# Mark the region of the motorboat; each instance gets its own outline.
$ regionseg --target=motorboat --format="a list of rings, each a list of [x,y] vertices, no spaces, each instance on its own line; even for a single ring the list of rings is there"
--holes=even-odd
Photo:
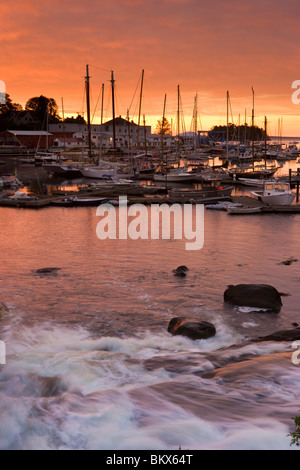
[[[290,144],[285,148],[284,152],[291,157],[297,158],[299,155],[300,151],[296,144],[294,143],[295,144]]]
[[[255,198],[264,203],[269,205],[276,206],[288,205],[288,206],[292,204],[295,198],[295,194],[291,193],[290,184],[286,182],[275,181],[271,182],[269,181],[264,183],[263,189],[258,191],[251,191],[251,193]]]
[[[50,205],[59,206],[64,206],[62,207],[71,206],[91,206],[103,204],[107,203],[110,201],[106,198],[100,197],[84,197],[70,196],[72,197],[68,197],[60,199],[53,200]]]
[[[53,162],[51,163],[44,163],[42,167],[49,173],[51,173],[66,177],[67,176],[73,177],[76,176],[82,176],[81,171],[82,164],[73,162],[66,162],[58,163]]]
[[[264,183],[265,180],[261,179],[251,178],[239,178],[239,183],[243,184],[241,185],[252,186],[259,187],[263,187]]]
[[[230,197],[234,186],[220,186],[215,188],[211,187],[200,189],[192,189],[194,190],[186,189],[173,189],[169,191],[169,196],[176,198],[191,198],[195,199],[202,198],[204,199],[209,198],[215,198]]]
[[[221,202],[219,201],[218,203],[214,204],[207,204],[205,207],[210,210],[221,210],[226,211],[228,207],[229,208],[242,208],[244,204],[231,202],[229,201],[225,201]]]
[[[163,172],[159,173],[155,173],[153,177],[154,181],[161,182],[174,182],[178,183],[183,182],[189,182],[194,180],[196,175],[190,172],[178,169],[175,170],[172,170],[166,173]]]

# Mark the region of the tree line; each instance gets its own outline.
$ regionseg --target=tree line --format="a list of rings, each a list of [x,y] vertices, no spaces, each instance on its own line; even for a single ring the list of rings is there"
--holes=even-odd
[[[58,113],[58,106],[54,98],[47,98],[46,96],[42,95],[28,99],[24,108],[18,103],[13,102],[9,94],[6,94],[5,103],[0,104],[0,129],[1,131],[9,129],[20,130],[46,130],[47,122],[50,123],[62,122],[62,120]],[[82,116],[78,115],[77,117],[69,117],[64,119],[64,122],[78,123],[85,124],[86,122]],[[30,122],[25,122],[19,117],[26,112],[30,112],[33,118]]]
[[[76,117],[68,117],[63,120],[58,113],[58,106],[54,98],[49,98],[43,95],[28,99],[24,109],[19,103],[14,103],[7,93],[5,103],[0,104],[0,131],[9,129],[20,130],[46,130],[47,123],[54,123],[59,122],[87,124],[81,114]],[[245,141],[254,140],[265,140],[265,130],[257,126],[249,126],[246,124],[237,126],[232,123],[228,125],[228,138],[230,141],[235,140]],[[160,135],[172,134],[171,126],[166,116],[162,119],[157,121],[155,132]],[[214,132],[214,140],[225,140],[227,136],[227,126],[213,126],[210,130]],[[22,112],[29,111],[34,118],[31,122],[25,122],[18,118]]]

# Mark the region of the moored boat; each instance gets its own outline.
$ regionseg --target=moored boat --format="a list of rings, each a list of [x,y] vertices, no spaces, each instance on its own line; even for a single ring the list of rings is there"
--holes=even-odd
[[[226,209],[229,214],[255,214],[260,213],[262,208],[261,206],[253,207],[243,207],[245,206],[240,207],[228,206]]]
[[[290,184],[286,182],[272,181],[274,182],[265,182],[264,185],[263,190],[259,191],[251,191],[251,194],[257,199],[266,204],[274,206],[279,206],[286,205],[288,206],[292,204],[295,198],[295,194],[291,193]]]

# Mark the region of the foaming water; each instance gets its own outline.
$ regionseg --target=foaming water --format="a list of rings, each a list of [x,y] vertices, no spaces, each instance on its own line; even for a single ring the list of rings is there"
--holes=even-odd
[[[205,240],[203,250],[186,252],[184,242],[177,240],[98,240],[96,236],[97,219],[94,208],[51,208],[35,212],[1,208],[0,229],[1,256],[0,299],[8,308],[0,320],[0,339],[6,343],[6,365],[0,365],[0,449],[290,449],[288,433],[299,410],[299,369],[291,360],[293,350],[290,343],[253,343],[252,339],[289,326],[298,319],[299,285],[300,280],[298,261],[286,266],[282,261],[298,255],[300,246],[299,225],[295,216],[260,216],[233,218],[224,213],[205,212]],[[285,294],[280,314],[261,313],[247,308],[229,308],[223,304],[223,294],[228,284],[259,282],[271,284]],[[215,337],[200,341],[171,335],[166,331],[170,318],[184,315],[213,322],[217,332]],[[185,278],[174,277],[173,269],[183,264],[190,268]],[[60,268],[51,273],[40,273],[36,270],[47,266]]]
[[[191,449],[215,449],[289,448],[287,414],[292,413],[298,403],[299,377],[290,367],[285,345],[266,343],[230,347],[237,338],[224,329],[227,340],[221,335],[206,341],[192,341],[186,338],[170,337],[165,333],[153,335],[148,332],[131,338],[110,337],[94,338],[85,329],[57,328],[50,324],[42,329],[38,327],[25,327],[17,332],[9,331],[5,338],[10,344],[6,365],[0,368],[0,403],[1,411],[0,448],[5,449],[176,449],[182,446]],[[262,406],[266,415],[262,418]]]

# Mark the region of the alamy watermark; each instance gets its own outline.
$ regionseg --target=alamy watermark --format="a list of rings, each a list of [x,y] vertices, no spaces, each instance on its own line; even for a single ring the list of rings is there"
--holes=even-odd
[[[176,203],[172,204],[153,204],[149,205],[139,204],[133,204],[128,206],[126,196],[119,196],[118,212],[113,204],[108,203],[102,204],[97,207],[96,215],[102,218],[97,224],[96,231],[97,236],[100,240],[111,239],[128,239],[135,240],[140,239],[144,240],[149,239],[153,240],[162,239],[176,239],[185,240],[185,250],[200,250],[204,244],[204,204],[180,204]]]
[[[291,100],[292,98],[292,103],[297,105],[298,104],[300,103],[300,80],[297,80],[293,81],[291,87],[294,89],[296,89],[292,94]]]
[[[4,341],[0,341],[0,365],[6,364],[6,346]]]
[[[6,86],[4,81],[0,80],[0,104],[5,104],[6,102]]]
[[[297,340],[292,343],[292,347],[293,349],[297,349],[296,351],[292,353],[292,363],[295,365],[299,365],[300,363],[300,341],[298,340]]]

